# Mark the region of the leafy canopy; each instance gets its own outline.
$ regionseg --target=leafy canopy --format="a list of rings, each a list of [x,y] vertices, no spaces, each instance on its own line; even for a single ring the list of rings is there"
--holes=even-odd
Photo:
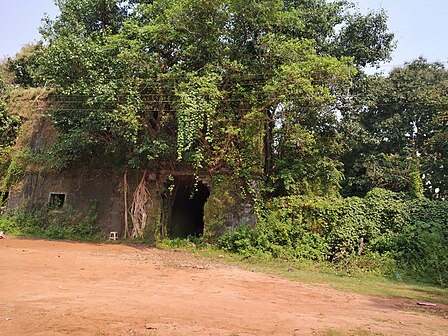
[[[293,1],[289,0],[180,0],[176,1],[58,0],[61,15],[54,21],[47,19],[42,29],[45,48],[40,57],[40,78],[56,89],[54,122],[59,132],[59,141],[53,150],[65,166],[93,159],[92,163],[122,168],[143,168],[179,161],[187,162],[198,168],[214,172],[222,168],[264,173],[271,192],[279,194],[298,192],[334,193],[338,190],[341,177],[341,164],[337,158],[341,151],[337,129],[338,105],[347,94],[353,76],[364,66],[388,59],[393,48],[393,36],[387,30],[385,12],[371,13],[365,16],[354,12],[350,3],[343,0],[329,2],[322,0]]]
[[[441,63],[430,63],[421,58],[392,71],[388,77],[375,77],[365,78],[356,89],[354,107],[346,118],[347,144],[354,144],[346,158],[348,171],[350,175],[348,181],[355,190],[367,190],[373,187],[383,187],[398,191],[408,191],[415,187],[415,177],[423,178],[422,188],[427,195],[443,197],[447,192],[448,172],[446,162],[447,152],[446,143],[447,135],[446,112],[448,108],[448,72]]]

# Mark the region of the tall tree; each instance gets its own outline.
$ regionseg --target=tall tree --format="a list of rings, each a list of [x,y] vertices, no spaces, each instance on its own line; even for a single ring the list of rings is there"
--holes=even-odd
[[[29,44],[23,47],[20,52],[13,57],[9,57],[6,61],[0,64],[0,69],[4,81],[6,85],[13,85],[23,87],[21,88],[34,87],[45,85],[39,79],[38,71],[39,65],[39,54],[42,49],[42,43],[38,42],[37,44]]]
[[[386,78],[376,77],[367,79],[359,89],[357,103],[359,107],[358,114],[353,116],[361,126],[364,141],[358,141],[347,162],[349,171],[356,170],[357,177],[352,177],[351,181],[362,189],[362,184],[366,182],[368,187],[381,186],[400,191],[412,189],[415,182],[422,177],[425,191],[429,195],[434,196],[437,189],[441,195],[446,193],[447,167],[443,162],[446,152],[446,112],[448,108],[448,72],[441,63],[429,63],[424,59],[420,58],[402,67],[394,69]]]
[[[336,158],[341,149],[338,142],[336,110],[338,104],[345,95],[355,68],[387,58],[393,46],[392,36],[387,32],[384,13],[366,16],[352,15],[347,1],[327,2],[323,0],[292,1],[282,0],[180,0],[174,1],[60,0],[61,15],[53,22],[48,21],[43,31],[47,46],[42,59],[41,74],[58,92],[53,119],[60,132],[60,140],[56,149],[67,164],[93,156],[116,166],[145,167],[167,161],[183,160],[211,172],[223,167],[264,172],[275,193],[302,192],[316,190],[320,193],[336,190],[340,175],[340,164]],[[362,27],[364,35],[352,41],[349,36]],[[350,41],[356,46],[349,49]]]

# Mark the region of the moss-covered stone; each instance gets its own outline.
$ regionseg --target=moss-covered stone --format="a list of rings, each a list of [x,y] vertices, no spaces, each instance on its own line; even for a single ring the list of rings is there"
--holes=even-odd
[[[222,175],[217,178],[214,181],[210,196],[204,207],[204,240],[212,242],[219,236],[237,226],[241,224],[245,224],[254,225],[256,221],[253,211],[253,201],[247,193],[242,193],[243,186],[243,182],[239,179],[235,177]],[[250,216],[246,215],[250,212]]]

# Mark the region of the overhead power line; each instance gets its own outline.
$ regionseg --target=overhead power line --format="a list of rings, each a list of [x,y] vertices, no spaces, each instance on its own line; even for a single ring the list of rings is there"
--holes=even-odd
[[[377,66],[365,67],[365,69],[372,69],[391,68],[401,68],[411,64],[414,61],[408,61],[406,62],[394,64],[384,64]],[[429,64],[437,63],[445,65],[448,64],[448,61],[432,61],[427,63]],[[448,60],[448,57],[447,58]]]

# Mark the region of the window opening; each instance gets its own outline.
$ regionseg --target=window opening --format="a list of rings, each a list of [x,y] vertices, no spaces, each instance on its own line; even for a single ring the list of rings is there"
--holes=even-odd
[[[7,190],[6,192],[0,193],[1,197],[0,204],[0,206],[5,206],[7,203],[9,197],[9,193]]]
[[[66,199],[66,194],[62,193],[50,193],[49,202],[49,207],[51,208],[58,209],[63,207]]]

